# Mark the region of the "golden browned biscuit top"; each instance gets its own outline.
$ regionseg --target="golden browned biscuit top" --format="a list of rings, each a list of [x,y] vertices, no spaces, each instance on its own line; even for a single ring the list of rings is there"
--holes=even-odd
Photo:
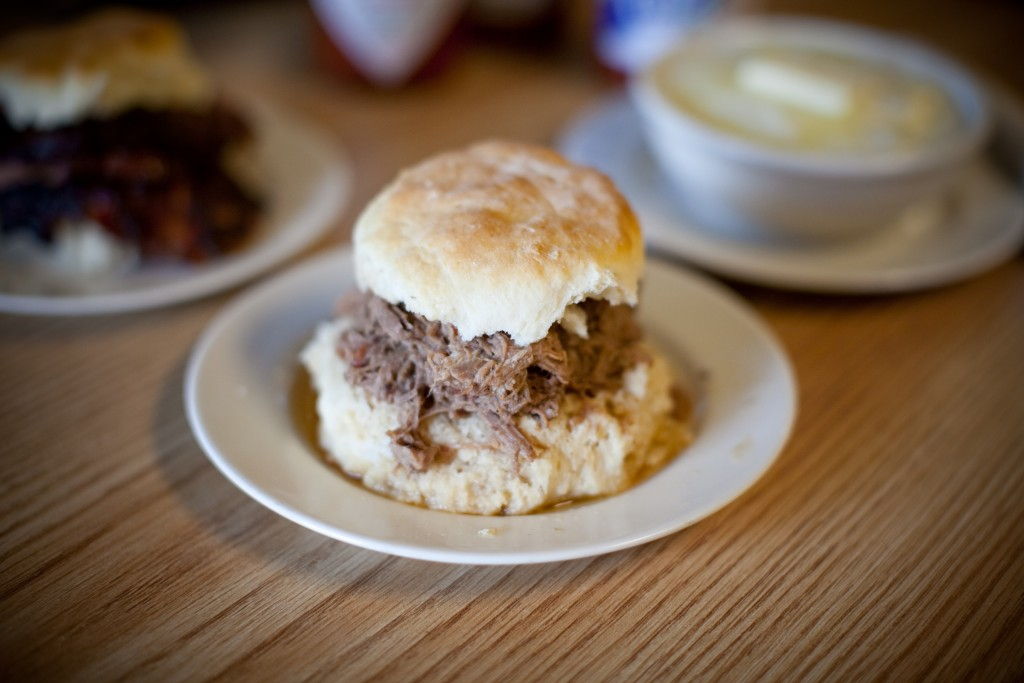
[[[373,200],[360,218],[355,230],[356,268],[360,286],[425,317],[455,324],[464,338],[501,331],[508,332],[519,345],[543,338],[552,324],[563,318],[568,307],[589,297],[634,305],[643,259],[641,232],[630,207],[608,178],[593,169],[575,165],[548,149],[520,143],[489,141],[462,150],[437,155],[405,171]]]

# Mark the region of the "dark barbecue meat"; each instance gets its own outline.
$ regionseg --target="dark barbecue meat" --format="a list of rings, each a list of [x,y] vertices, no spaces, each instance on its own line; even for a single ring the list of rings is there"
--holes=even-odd
[[[556,323],[545,338],[526,346],[517,346],[505,332],[463,340],[454,326],[426,319],[369,293],[354,296],[343,304],[344,311],[354,322],[338,338],[338,352],[347,365],[347,380],[365,389],[377,399],[399,406],[404,421],[392,434],[393,446],[403,462],[417,470],[425,469],[438,453],[438,447],[427,440],[421,428],[424,419],[443,412],[451,416],[478,414],[489,424],[497,447],[519,457],[530,457],[535,452],[531,443],[515,425],[514,417],[527,414],[545,421],[556,416],[562,398],[568,391],[586,395],[620,386],[624,371],[644,357],[640,344],[641,333],[629,306],[613,306],[604,301],[586,300],[581,305],[587,317],[588,338],[573,335]]]
[[[92,220],[121,241],[137,246],[143,258],[163,257],[198,262],[233,250],[246,238],[257,216],[258,202],[226,174],[221,160],[227,147],[247,141],[251,135],[247,124],[231,110],[218,104],[206,110],[132,110],[108,119],[92,119],[51,130],[16,130],[0,118],[0,229],[5,233],[26,232],[45,244],[50,242],[62,221]]]

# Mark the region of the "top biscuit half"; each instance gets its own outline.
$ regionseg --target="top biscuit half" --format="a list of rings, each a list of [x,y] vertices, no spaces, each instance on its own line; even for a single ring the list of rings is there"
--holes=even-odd
[[[428,319],[453,324],[463,339],[504,331],[520,346],[542,339],[566,314],[569,307],[586,299],[602,299],[614,304],[636,305],[639,278],[643,268],[643,243],[638,223],[629,205],[607,177],[592,169],[575,165],[548,149],[519,143],[490,140],[462,150],[437,155],[403,172],[368,205],[358,220],[353,234],[358,286]]]

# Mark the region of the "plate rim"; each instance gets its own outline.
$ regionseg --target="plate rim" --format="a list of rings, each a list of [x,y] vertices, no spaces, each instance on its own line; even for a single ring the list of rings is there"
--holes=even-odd
[[[519,565],[571,560],[597,556],[644,544],[679,531],[709,516],[738,499],[759,481],[777,460],[789,442],[798,415],[799,389],[794,368],[785,348],[774,332],[744,300],[726,287],[704,276],[662,259],[650,259],[648,266],[669,271],[687,278],[691,284],[716,297],[749,324],[777,364],[786,388],[785,423],[777,444],[772,446],[772,453],[742,487],[730,497],[641,531],[599,544],[579,543],[543,550],[515,551],[475,551],[443,548],[412,542],[387,540],[337,527],[280,500],[247,478],[215,444],[202,419],[198,390],[205,359],[219,337],[234,325],[237,317],[260,305],[269,292],[285,285],[288,280],[302,277],[306,271],[341,258],[351,263],[351,247],[330,249],[304,261],[240,294],[219,312],[200,334],[188,358],[183,383],[183,395],[186,417],[193,434],[206,456],[227,479],[250,498],[279,515],[303,527],[327,537],[369,550],[417,560],[470,565]],[[471,515],[423,509],[423,513],[461,516],[479,519],[485,527],[488,520],[515,518]],[[392,499],[393,504],[417,508]]]
[[[329,136],[323,127],[289,110],[268,94],[249,92],[243,95],[232,92],[231,98],[245,112],[261,111],[271,125],[287,128],[291,134],[301,136],[310,147],[318,150],[323,168],[315,186],[310,186],[311,195],[301,206],[298,219],[312,226],[290,240],[284,238],[277,247],[261,250],[257,244],[211,262],[209,268],[138,289],[80,295],[49,295],[0,292],[0,313],[40,317],[57,316],[80,317],[125,314],[171,306],[203,298],[245,283],[284,263],[323,236],[348,205],[354,192],[354,171],[350,155],[343,145]]]
[[[782,263],[752,263],[760,258],[755,243],[739,243],[737,251],[729,248],[728,240],[695,227],[680,229],[675,219],[666,229],[675,231],[665,236],[663,230],[649,231],[644,239],[651,250],[668,257],[683,260],[692,265],[741,282],[784,290],[825,294],[876,295],[920,291],[957,283],[979,275],[1010,259],[1024,243],[1024,210],[1020,212],[988,240],[977,245],[964,256],[932,262],[894,266],[881,273],[877,271],[838,270],[825,266],[795,270]],[[581,110],[561,130],[557,138],[557,148],[571,158],[585,129],[596,119],[626,110],[636,113],[626,93],[617,91],[599,97]],[[985,91],[992,102],[995,120],[1016,130],[1024,146],[1024,105],[1001,88],[989,86]],[[695,233],[707,243],[696,247],[686,244],[686,239]],[[796,248],[781,252],[787,257],[813,252],[813,246],[805,250]],[[1024,201],[1024,184],[1014,183],[1015,195]],[[643,222],[645,212],[634,199],[630,198]],[[686,222],[695,224],[695,219],[686,218]]]

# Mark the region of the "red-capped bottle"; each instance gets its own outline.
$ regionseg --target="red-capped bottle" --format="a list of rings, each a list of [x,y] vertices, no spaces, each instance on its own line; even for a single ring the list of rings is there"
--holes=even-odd
[[[309,0],[317,25],[315,47],[318,59],[330,69],[341,74],[353,75],[372,85],[383,88],[393,88],[438,71],[447,60],[454,46],[453,34],[466,5],[466,0]]]

